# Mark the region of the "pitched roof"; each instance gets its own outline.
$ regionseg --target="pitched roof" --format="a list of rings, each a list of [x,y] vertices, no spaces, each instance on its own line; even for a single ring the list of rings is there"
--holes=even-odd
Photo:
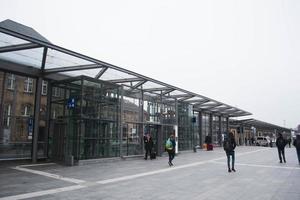
[[[41,41],[46,42],[51,44],[52,43],[43,36],[32,28],[16,22],[9,19],[8,19],[1,22],[0,23],[0,27],[17,33],[23,35],[36,39]]]

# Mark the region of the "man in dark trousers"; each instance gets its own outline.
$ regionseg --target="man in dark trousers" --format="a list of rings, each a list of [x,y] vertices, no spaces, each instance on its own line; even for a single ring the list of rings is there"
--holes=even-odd
[[[151,136],[148,132],[144,137],[144,141],[145,155],[144,159],[147,160],[148,156],[148,154],[151,160],[151,156],[153,145],[153,141]]]
[[[236,172],[235,167],[234,169],[235,156],[235,152],[234,150],[236,146],[236,142],[234,138],[234,136],[232,132],[229,132],[225,138],[224,137],[224,141],[223,146],[226,153],[227,158],[228,172],[232,172],[230,171]],[[230,168],[230,156],[233,158],[231,158],[232,164]]]
[[[300,135],[296,135],[296,139],[294,140],[293,144],[296,148],[297,155],[299,164],[300,166]]]
[[[285,153],[284,149],[286,145],[286,141],[283,137],[281,133],[280,134],[279,132],[278,137],[276,140],[276,145],[278,149],[278,152],[280,163],[282,163],[282,157],[285,164],[286,163],[285,154]]]

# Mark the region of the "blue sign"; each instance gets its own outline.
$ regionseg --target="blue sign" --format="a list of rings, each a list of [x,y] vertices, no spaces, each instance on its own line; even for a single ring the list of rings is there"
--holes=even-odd
[[[28,118],[28,138],[31,139],[33,132],[33,118],[29,117],[31,118]]]
[[[67,104],[68,109],[76,108],[75,107],[75,98],[69,98]]]

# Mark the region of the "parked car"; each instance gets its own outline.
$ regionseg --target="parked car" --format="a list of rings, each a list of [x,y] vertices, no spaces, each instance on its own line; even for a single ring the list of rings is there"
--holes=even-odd
[[[270,146],[271,141],[270,140],[268,137],[261,136],[257,136],[259,137],[256,137],[256,145],[259,146]]]

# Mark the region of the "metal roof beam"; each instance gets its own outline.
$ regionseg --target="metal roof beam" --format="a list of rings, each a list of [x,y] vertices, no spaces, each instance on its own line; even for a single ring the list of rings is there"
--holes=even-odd
[[[136,89],[137,88],[147,82],[148,81],[145,80],[141,81],[137,83],[133,86],[132,85],[132,90]]]
[[[220,109],[216,108],[217,109],[212,111],[216,112],[221,112],[229,109],[233,109],[230,107],[227,107],[223,108],[218,108]]]
[[[186,100],[194,97],[195,96],[192,95],[188,96],[178,99],[180,101],[185,101]]]
[[[196,107],[203,104],[211,101],[212,100],[206,99],[204,100],[196,102],[198,103],[193,104],[194,107]]]
[[[211,105],[207,107],[201,107],[200,105],[200,108],[205,109],[209,109],[221,106],[222,105],[224,104],[214,104],[216,105]],[[204,106],[205,106],[205,105],[204,104]]]
[[[176,89],[170,89],[168,90],[167,90],[161,93],[161,95],[165,95],[169,94],[169,93],[174,91]]]
[[[33,43],[23,43],[25,44],[12,45],[8,46],[0,47],[0,53],[5,53],[15,51],[25,50],[30,49],[37,48],[41,47],[41,45]]]
[[[191,95],[189,94],[180,94],[178,95],[170,95],[167,97],[172,98],[181,98],[190,97],[191,99]]]
[[[99,79],[105,72],[108,68],[109,67],[103,67],[98,73],[95,77],[95,79]]]
[[[154,88],[144,89],[145,92],[158,91],[164,91],[170,89],[167,87],[163,87],[159,88]]]
[[[106,81],[114,83],[121,83],[132,82],[141,81],[145,81],[143,79],[139,78],[126,78],[122,79],[118,79],[110,80],[106,80]]]
[[[101,68],[102,66],[98,64],[89,64],[87,65],[81,65],[65,67],[54,68],[50,69],[45,69],[45,74],[55,73],[62,72],[73,71],[84,70],[88,69]]]

